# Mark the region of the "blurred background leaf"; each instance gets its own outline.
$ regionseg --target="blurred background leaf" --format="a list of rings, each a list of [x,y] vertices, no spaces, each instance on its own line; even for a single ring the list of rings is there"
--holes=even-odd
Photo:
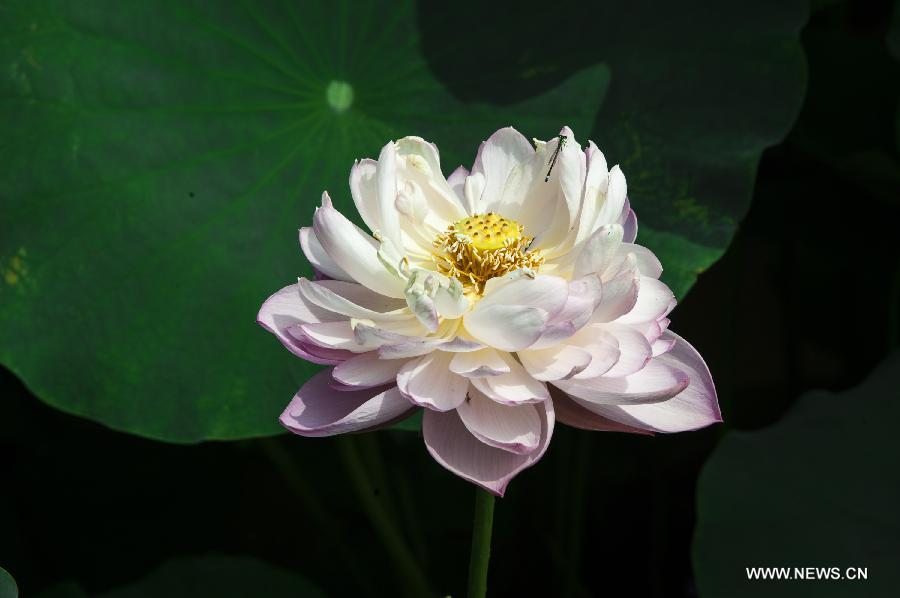
[[[182,557],[164,562],[158,569],[137,582],[107,592],[93,595],[99,598],[194,598],[205,596],[220,598],[245,598],[262,595],[273,598],[324,598],[324,594],[298,575],[253,558],[217,555]],[[86,598],[90,595],[74,583],[68,582],[49,589],[41,594],[39,598]]]
[[[425,30],[424,49],[439,76],[461,97],[472,100],[487,95],[499,102],[509,102],[519,93],[532,92],[565,79],[573,69],[600,61],[611,68],[611,84],[591,135],[611,164],[620,163],[628,180],[629,195],[640,223],[638,241],[658,253],[666,269],[662,278],[683,298],[698,275],[722,255],[749,205],[761,151],[784,138],[797,115],[805,92],[806,66],[798,36],[807,18],[807,3],[797,0],[755,3],[690,1],[669,3],[641,0],[625,2],[528,2],[525,17],[516,20],[515,41],[510,41],[510,16],[524,10],[523,2],[456,2],[459,13],[479,15],[467,22],[465,39],[475,41],[462,44],[457,30],[442,26],[440,3],[422,3],[420,20]],[[505,87],[472,85],[481,70],[510,72],[510,82]]]
[[[900,203],[811,144],[808,135],[835,130],[818,138],[837,153],[875,151],[897,160],[895,129],[900,93],[896,63],[885,44],[894,0],[817,1],[801,38],[811,77],[798,122],[784,141],[764,152],[752,190],[752,203],[724,257],[707,270],[673,313],[673,327],[700,349],[716,379],[726,424],[694,433],[652,437],[583,433],[559,426],[543,462],[519,476],[497,508],[491,578],[492,596],[560,595],[560,583],[575,596],[633,596],[695,598],[698,590],[690,556],[695,517],[695,483],[701,467],[725,429],[749,431],[776,423],[809,387],[840,391],[857,386],[900,337],[900,256],[893,248]],[[0,449],[9,463],[0,505],[5,517],[0,542],[0,562],[14,572],[23,595],[32,597],[66,580],[90,595],[101,595],[144,578],[174,555],[217,553],[249,555],[300,574],[332,596],[396,596],[399,579],[350,482],[335,438],[304,441],[291,437],[184,445],[162,443],[126,434],[46,406],[6,369],[0,367]],[[612,163],[628,161],[625,174],[652,167],[653,153],[622,156],[630,144],[609,138],[615,94],[663,120],[675,97],[692,98],[698,109],[672,111],[678,123],[660,128],[672,152],[684,145],[693,169],[674,170],[659,195],[676,194],[678,181],[707,180],[700,204],[720,205],[738,221],[752,184],[731,179],[721,164],[705,165],[713,132],[753,153],[739,132],[770,125],[762,111],[787,120],[795,105],[775,99],[803,87],[802,60],[795,33],[785,34],[802,12],[802,4],[771,2],[718,5],[691,1],[669,7],[658,3],[505,3],[417,4],[414,23],[427,67],[457,102],[509,107],[557,87],[591,65],[604,64],[609,84],[591,134]],[[434,588],[444,595],[463,595],[471,522],[471,487],[433,463],[418,434],[386,431],[354,437],[367,470],[369,493],[386,506]],[[291,212],[270,239],[284,262],[264,270],[266,288],[221,291],[241,294],[240,307],[252,316],[264,295],[305,270],[293,237],[296,226],[307,224],[322,187],[332,185],[318,172],[278,205]],[[266,392],[289,396],[308,373],[280,348],[268,335],[244,318],[246,353],[282,358]],[[703,227],[668,228],[668,212],[641,205],[647,192],[631,191],[646,243],[648,227],[684,238],[708,249]],[[623,77],[621,63],[642,54],[641,44],[661,46],[651,57],[662,65]],[[93,335],[68,356],[76,366],[48,362],[42,374],[95,362]],[[0,247],[8,236],[11,177],[0,179]],[[721,121],[704,116],[729,109],[728,88],[756,98]],[[173,383],[157,400],[189,414],[194,407]],[[671,276],[678,269],[693,279],[694,264],[657,246]],[[331,174],[334,196],[346,203],[348,162]],[[458,158],[441,142],[446,170],[473,158],[474,145],[462,147]],[[272,444],[296,467],[290,478],[272,464]],[[286,398],[257,394],[258,409],[279,412]],[[0,317],[0,358],[10,352],[7,322]],[[174,355],[181,359],[199,342],[182,335]],[[735,66],[744,50],[761,59],[755,68]],[[836,491],[827,478],[813,482],[823,496]],[[243,253],[228,249],[229,257],[261,252],[250,238]],[[653,93],[639,94],[632,77],[653,85]],[[4,38],[0,46],[12,52],[22,38]],[[20,338],[20,352],[35,353],[30,338]],[[8,283],[0,279],[0,303],[6,303]],[[131,396],[120,394],[120,407],[133,409]],[[383,139],[373,139],[365,155],[374,155]],[[164,133],[149,127],[143,133],[157,140]],[[94,387],[77,387],[85,396],[98,396]],[[702,598],[720,598],[704,584]],[[82,272],[96,271],[96,262],[85,262]],[[173,196],[191,190],[177,182]],[[206,363],[204,377],[222,365]],[[4,278],[13,262],[0,261]],[[856,126],[834,125],[840,116]],[[104,370],[96,378],[123,376]],[[861,93],[844,93],[843,82]],[[67,221],[47,217],[57,228]]]
[[[694,544],[694,561],[698,587],[702,596],[757,597],[763,589],[767,596],[890,596],[900,584],[898,531],[900,527],[900,472],[896,465],[895,423],[900,417],[900,352],[893,353],[857,388],[841,393],[814,392],[801,397],[783,419],[771,427],[756,432],[731,432],[722,439],[702,470],[698,490],[698,521]],[[867,567],[869,579],[858,581],[780,582],[748,580],[745,567],[832,567]]]
[[[351,207],[346,180],[353,158],[375,155],[389,138],[418,133],[441,146],[445,171],[472,161],[479,142],[497,128],[512,123],[528,136],[550,137],[565,123],[585,142],[590,132],[612,163],[622,162],[642,225],[639,239],[658,251],[667,269],[665,277],[680,296],[724,250],[746,210],[760,153],[785,135],[799,105],[806,75],[797,36],[806,14],[799,0],[759,7],[711,9],[702,1],[664,8],[652,2],[601,5],[500,4],[483,7],[421,3],[296,5],[289,2],[228,3],[170,2],[130,5],[104,0],[9,2],[3,8],[4,119],[1,158],[8,168],[0,196],[5,217],[0,228],[0,360],[50,405],[132,433],[178,443],[276,434],[276,415],[314,368],[292,357],[253,324],[254,313],[267,294],[309,272],[296,246],[296,228],[308,224],[322,189],[330,189],[339,208]],[[462,14],[479,14],[464,34],[450,25]]]
[[[6,5],[4,157],[8,170],[2,198],[5,216],[0,251],[5,282],[0,289],[0,358],[49,404],[136,434],[177,442],[254,436],[278,432],[277,416],[295,390],[316,368],[289,355],[254,323],[256,310],[268,294],[310,272],[297,246],[297,228],[309,223],[322,191],[329,188],[337,206],[352,214],[347,178],[353,159],[375,155],[387,140],[414,133],[439,141],[445,155],[472,160],[480,140],[511,121],[524,131],[549,138],[565,123],[587,132],[608,84],[608,71],[600,65],[580,72],[556,88],[509,108],[457,101],[434,79],[419,51],[413,3],[337,4],[161,2],[130,5],[103,0],[75,4],[50,0]],[[333,85],[352,81],[352,93]]]

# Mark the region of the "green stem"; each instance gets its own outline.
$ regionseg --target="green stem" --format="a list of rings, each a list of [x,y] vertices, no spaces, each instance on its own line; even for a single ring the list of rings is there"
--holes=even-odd
[[[340,454],[346,468],[355,491],[368,517],[398,570],[401,581],[406,587],[406,595],[423,597],[433,595],[424,574],[402,536],[394,524],[385,506],[376,496],[356,446],[355,439],[350,435],[342,435],[336,439]]]
[[[472,542],[469,570],[468,598],[485,598],[487,589],[487,582],[494,509],[494,496],[481,488],[477,487],[474,512]]]

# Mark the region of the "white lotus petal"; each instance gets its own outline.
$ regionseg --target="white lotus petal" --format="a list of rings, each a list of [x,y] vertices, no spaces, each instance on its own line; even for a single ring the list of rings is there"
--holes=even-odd
[[[485,348],[475,351],[457,353],[450,362],[449,367],[452,372],[469,378],[501,375],[511,371],[508,364],[495,349]]]
[[[544,401],[549,399],[549,394],[545,385],[531,376],[520,364],[507,354],[503,353],[498,353],[511,369],[509,373],[488,377],[471,379],[472,385],[492,399],[503,404],[512,405]]]
[[[676,341],[671,351],[655,359],[684,373],[690,378],[690,385],[674,397],[666,401],[649,404],[619,405],[605,405],[580,403],[595,413],[623,424],[655,432],[678,432],[698,429],[722,421],[713,381],[702,358],[694,348],[680,337],[670,332],[665,332],[665,338]]]
[[[397,184],[397,149],[394,142],[390,142],[383,147],[379,156],[376,174],[377,200],[378,216],[381,228],[379,232],[384,239],[388,239],[397,247],[401,247],[399,214],[395,206],[398,193]]]
[[[390,274],[378,258],[378,243],[334,209],[326,192],[323,196],[323,205],[314,214],[314,229],[317,237],[325,251],[341,269],[351,276],[354,280],[378,293],[391,297],[403,298],[404,281]]]
[[[567,379],[572,377],[586,369],[592,360],[592,354],[584,348],[562,344],[551,348],[536,350],[523,350],[516,353],[522,364],[533,378],[544,381]]]
[[[641,276],[639,292],[635,304],[628,312],[617,319],[618,323],[633,324],[639,324],[660,319],[669,313],[675,307],[675,300],[674,295],[667,285],[655,279],[645,276]]]
[[[468,430],[477,438],[488,445],[517,454],[526,454],[538,449],[541,435],[541,420],[538,406],[531,404],[511,405],[503,405],[492,400],[476,389],[470,388],[467,399],[456,409],[459,417]]]
[[[520,168],[536,153],[534,149],[524,136],[510,126],[496,132],[481,145],[472,170],[473,174],[478,173],[483,174],[485,182],[484,189],[475,207],[482,212],[492,211],[497,212],[503,212],[501,202],[504,188],[511,173]]]
[[[306,300],[322,308],[349,318],[363,318],[381,321],[401,321],[410,319],[411,315],[408,311],[400,309],[405,305],[396,300],[375,293],[358,284],[339,281],[310,281],[301,277],[298,281],[299,292]],[[374,310],[357,303],[352,299],[358,299],[360,303],[375,304],[384,310]]]
[[[684,371],[656,360],[652,360],[642,370],[628,376],[611,378],[604,376],[584,380],[572,379],[552,382],[585,407],[591,410],[591,405],[629,405],[661,402],[670,399],[685,389],[690,382],[690,378]]]
[[[625,177],[618,164],[610,170],[608,187],[605,199],[602,204],[596,218],[596,225],[600,226],[617,222],[624,207],[627,195],[627,185]]]
[[[337,365],[332,372],[332,377],[343,385],[358,387],[372,387],[396,383],[396,376],[402,366],[407,362],[403,359],[391,360],[380,359],[375,351],[357,355],[352,358]]]
[[[308,260],[315,270],[333,279],[352,282],[353,278],[337,265],[325,251],[321,244],[318,240],[312,227],[304,227],[299,230],[299,238],[301,249]]]
[[[409,361],[397,373],[397,384],[402,394],[415,404],[439,411],[445,411],[456,408],[465,400],[469,383],[467,379],[450,371],[449,364],[454,355],[437,350],[420,358]]]

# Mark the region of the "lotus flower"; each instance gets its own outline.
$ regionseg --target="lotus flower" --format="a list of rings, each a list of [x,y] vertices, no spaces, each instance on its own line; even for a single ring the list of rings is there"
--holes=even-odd
[[[377,160],[356,161],[349,176],[352,198],[371,235],[353,224],[334,207],[326,191],[309,227],[300,230],[300,246],[316,272],[315,281],[302,278],[271,296],[262,306],[257,320],[297,356],[329,367],[312,377],[296,394],[279,420],[288,430],[303,436],[327,436],[387,426],[423,409],[422,429],[426,448],[443,467],[501,497],[511,479],[543,457],[557,421],[580,429],[648,434],[694,430],[721,420],[714,385],[703,359],[694,348],[667,328],[675,296],[659,278],[663,267],[651,251],[635,243],[638,223],[627,198],[625,178],[618,165],[609,170],[604,156],[592,142],[583,151],[567,126],[555,140],[531,144],[513,128],[500,129],[482,144],[470,172],[461,166],[445,179],[435,145],[411,136],[385,145]]]

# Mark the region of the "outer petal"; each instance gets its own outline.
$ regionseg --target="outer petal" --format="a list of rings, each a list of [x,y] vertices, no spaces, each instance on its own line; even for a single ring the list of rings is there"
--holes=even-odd
[[[558,389],[554,389],[552,393],[552,399],[558,421],[575,428],[592,431],[611,431],[633,433],[645,435],[653,435],[653,432],[640,428],[629,426],[602,416],[586,409]]]
[[[300,357],[311,362],[326,365],[333,365],[351,357],[352,353],[348,351],[324,349],[309,340],[299,327],[305,323],[332,322],[342,317],[309,302],[300,295],[298,285],[294,284],[284,288],[275,293],[264,302],[257,316],[257,322],[264,328],[275,335],[289,351]]]
[[[689,375],[673,366],[653,360],[641,370],[628,376],[614,378],[600,377],[583,380],[560,380],[552,383],[590,410],[595,405],[629,405],[661,402],[670,399],[685,389],[690,382]]]
[[[453,473],[477,485],[498,496],[503,496],[509,483],[518,473],[536,463],[543,455],[551,439],[555,421],[555,417],[552,404],[548,401],[537,406],[541,422],[541,438],[537,449],[525,455],[517,454],[486,445],[469,432],[456,411],[442,413],[426,410],[423,420],[423,434],[428,451],[440,464]]]
[[[391,384],[395,384],[398,372],[407,361],[403,359],[392,360],[379,358],[376,351],[356,355],[350,359],[341,363],[334,368],[332,373],[333,379],[344,385],[368,388]]]
[[[341,269],[327,254],[321,244],[316,237],[314,230],[310,227],[305,227],[300,229],[299,234],[299,239],[302,251],[307,259],[315,270],[324,274],[332,279],[346,281],[353,281],[352,277]]]
[[[488,445],[518,454],[528,454],[539,447],[542,425],[539,413],[541,407],[531,404],[512,406],[502,405],[490,399],[474,388],[469,389],[469,398],[456,409],[463,423],[474,436]]]
[[[299,291],[303,298],[312,304],[347,318],[369,319],[377,321],[398,321],[411,320],[413,316],[409,312],[399,311],[405,306],[403,302],[377,294],[356,283],[351,283],[340,281],[310,281],[301,277],[298,281]]]
[[[653,404],[631,405],[599,405],[580,403],[593,412],[626,425],[656,432],[677,432],[695,430],[722,421],[713,381],[702,358],[692,346],[676,334],[666,331],[662,338],[675,339],[675,344],[669,352],[654,359],[684,371],[690,378],[690,385],[678,395],[667,401]]]
[[[299,390],[280,418],[280,422],[290,431],[305,436],[329,436],[342,433],[358,431],[379,426],[411,414],[414,408],[399,392],[396,388],[338,392],[330,387],[331,371],[327,370],[315,375]]]
[[[392,275],[378,259],[378,244],[374,239],[357,227],[332,207],[326,192],[323,196],[323,205],[314,214],[314,231],[323,248],[338,266],[355,280],[370,289],[383,295],[400,298],[404,297],[404,281]]]
[[[622,212],[617,222],[623,226],[624,232],[623,241],[629,243],[634,242],[637,236],[638,230],[638,225],[635,212],[630,207],[630,203],[626,196],[626,199]]]
[[[423,357],[407,362],[397,374],[398,389],[412,402],[423,407],[439,411],[455,410],[465,399],[469,384],[468,379],[457,375],[448,369],[453,354],[440,351],[435,351]]]
[[[288,330],[289,336],[293,338],[293,344],[284,344],[290,351],[302,359],[321,365],[336,365],[353,357],[354,353],[343,349],[339,349],[324,347],[314,342],[304,334],[302,330],[299,326]]]
[[[349,319],[344,321],[307,324],[302,324],[287,331],[299,340],[305,339],[322,348],[349,351],[353,353],[363,353],[373,350],[378,347],[378,343],[368,339],[360,340],[355,333]]]

